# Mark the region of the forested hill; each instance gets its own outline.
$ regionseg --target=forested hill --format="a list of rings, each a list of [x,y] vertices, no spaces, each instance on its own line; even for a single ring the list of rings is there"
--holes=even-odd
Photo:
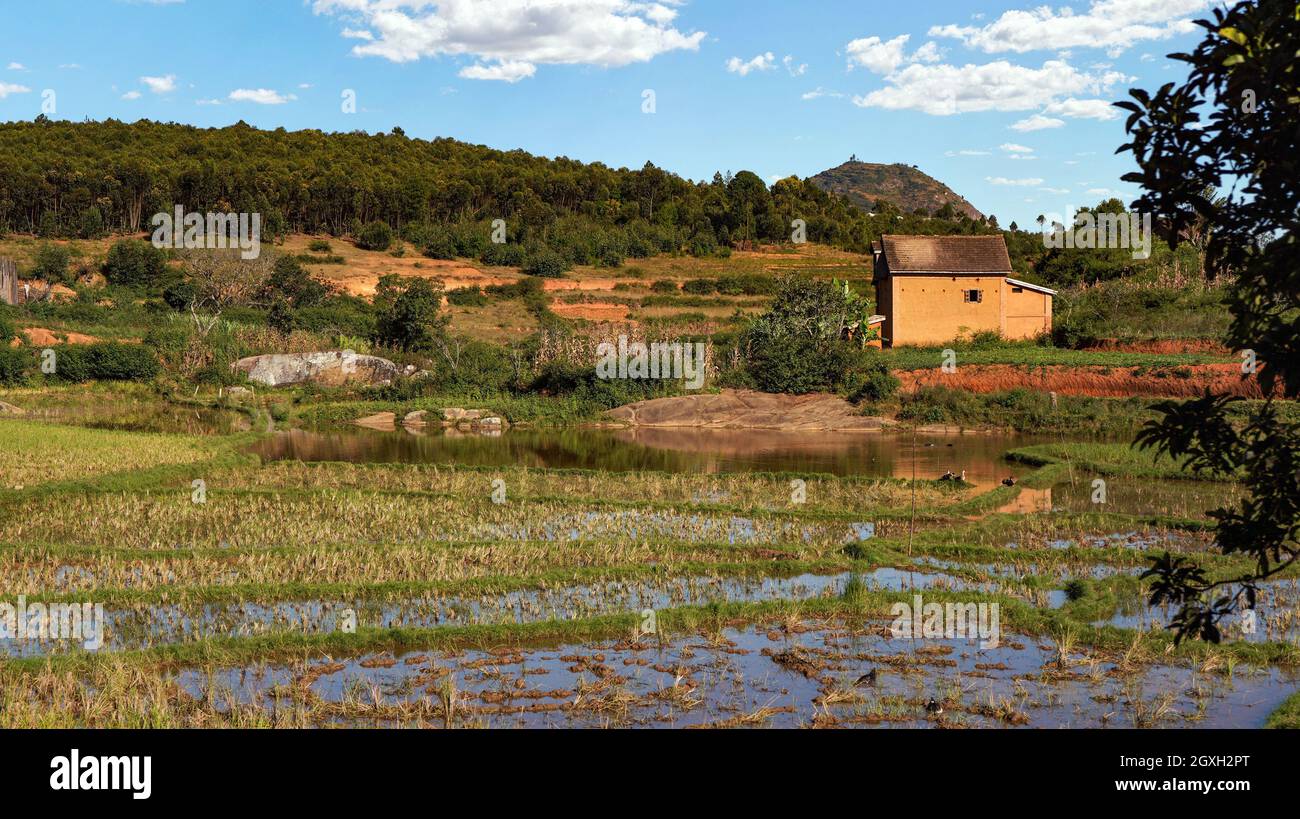
[[[976,221],[984,218],[980,211],[946,185],[912,166],[900,163],[890,164],[867,163],[853,160],[822,172],[811,178],[812,182],[832,193],[845,196],[865,210],[876,211],[882,200],[909,214],[918,209],[930,215],[949,205],[953,213],[965,215]]]
[[[557,231],[581,238],[598,257],[686,251],[699,254],[753,242],[789,241],[793,219],[805,220],[808,240],[864,252],[880,232],[973,233],[987,229],[979,222],[961,217],[937,221],[896,214],[869,216],[843,198],[793,177],[769,186],[751,172],[716,174],[710,182],[694,183],[648,164],[636,171],[562,158],[540,158],[519,150],[502,151],[449,139],[410,139],[398,128],[387,134],[260,130],[243,123],[215,129],[148,121],[65,122],[41,119],[0,124],[0,232],[33,232],[50,238],[145,230],[152,214],[181,205],[192,211],[259,212],[268,233],[300,232],[354,235],[363,223],[382,221],[406,235],[413,226],[462,226],[505,218],[511,241],[567,245],[553,236]]]

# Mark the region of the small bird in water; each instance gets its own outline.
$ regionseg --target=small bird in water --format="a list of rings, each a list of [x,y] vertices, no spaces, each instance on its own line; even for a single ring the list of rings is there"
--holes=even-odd
[[[1006,477],[1001,482],[1003,486],[1011,487],[1016,484],[1016,479],[1013,477]]]
[[[855,687],[859,687],[863,685],[869,685],[873,686],[877,683],[878,675],[878,669],[873,668],[872,670],[859,677],[854,684]]]
[[[942,704],[932,697],[927,703],[925,707],[927,712],[933,715],[939,715],[943,713],[943,708]]]

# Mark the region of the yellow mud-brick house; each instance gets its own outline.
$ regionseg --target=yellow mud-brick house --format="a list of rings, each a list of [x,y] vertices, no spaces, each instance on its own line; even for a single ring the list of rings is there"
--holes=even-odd
[[[920,236],[884,235],[873,249],[877,312],[882,315],[881,332],[884,347],[939,344],[991,330],[1008,339],[1028,339],[1051,330],[1054,290],[1011,278],[1012,268],[1003,236]]]

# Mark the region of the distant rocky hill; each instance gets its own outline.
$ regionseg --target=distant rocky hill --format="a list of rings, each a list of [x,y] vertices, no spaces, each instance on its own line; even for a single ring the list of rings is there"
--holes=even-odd
[[[909,214],[920,207],[930,214],[950,202],[956,210],[974,219],[981,219],[984,215],[963,198],[944,184],[915,168],[904,164],[883,164],[849,161],[839,166],[822,172],[812,177],[811,181],[824,190],[845,196],[865,210],[874,211],[878,200],[887,200]]]

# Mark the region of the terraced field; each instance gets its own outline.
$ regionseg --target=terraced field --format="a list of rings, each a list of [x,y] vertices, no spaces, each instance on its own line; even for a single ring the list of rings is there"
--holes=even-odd
[[[0,431],[0,602],[102,604],[106,629],[95,651],[69,639],[0,639],[0,724],[7,726],[417,725],[422,726],[1258,726],[1290,720],[1300,660],[1300,580],[1289,576],[1268,585],[1254,630],[1230,628],[1224,645],[1174,644],[1160,626],[1173,613],[1147,606],[1140,576],[1148,557],[1175,550],[1225,579],[1244,567],[1214,550],[1204,511],[1238,490],[1230,480],[1196,481],[1173,465],[1136,458],[1123,444],[1050,444],[1013,452],[1020,479],[1011,486],[867,476],[759,473],[631,472],[442,464],[262,462],[249,452],[254,433],[199,436],[92,429],[43,421],[3,420]],[[918,595],[928,603],[997,604],[1001,637],[992,641],[894,633],[895,606]],[[1105,480],[1112,503],[1093,503],[1097,479]]]

